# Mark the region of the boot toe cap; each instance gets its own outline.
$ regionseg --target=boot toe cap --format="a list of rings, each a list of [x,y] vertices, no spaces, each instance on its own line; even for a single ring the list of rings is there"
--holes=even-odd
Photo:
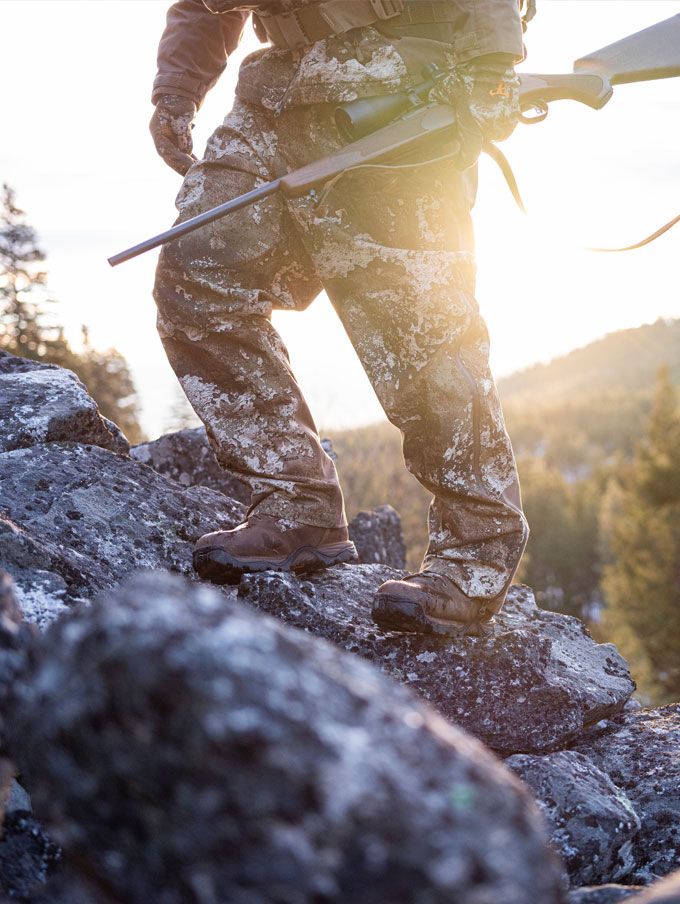
[[[224,547],[224,535],[228,533],[227,531],[215,531],[203,535],[197,540],[194,546],[194,552],[207,549],[216,548]]]

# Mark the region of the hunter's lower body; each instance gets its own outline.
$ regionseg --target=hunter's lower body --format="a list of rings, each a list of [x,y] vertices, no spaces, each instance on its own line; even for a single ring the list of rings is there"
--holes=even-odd
[[[343,499],[334,464],[322,449],[315,424],[290,367],[287,352],[270,319],[273,309],[304,309],[324,288],[351,340],[389,420],[402,431],[405,465],[433,495],[429,516],[429,543],[423,567],[449,579],[461,596],[481,604],[501,602],[517,568],[527,537],[514,458],[488,362],[489,338],[474,296],[474,248],[470,213],[474,192],[469,174],[461,174],[446,156],[423,165],[356,169],[334,184],[298,199],[273,196],[168,245],[161,254],[155,291],[160,334],[170,361],[191,404],[204,423],[220,464],[252,489],[251,515],[288,525],[309,525],[332,530],[346,526]],[[332,105],[299,106],[275,115],[262,107],[239,102],[210,139],[204,160],[191,167],[177,200],[181,221],[338,148],[342,143],[334,124]]]

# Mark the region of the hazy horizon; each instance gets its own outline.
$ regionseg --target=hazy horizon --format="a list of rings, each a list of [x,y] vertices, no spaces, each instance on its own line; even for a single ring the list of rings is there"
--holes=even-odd
[[[105,257],[166,227],[174,218],[173,200],[181,180],[158,159],[147,131],[156,48],[169,2],[158,0],[79,2],[75,0],[5,0],[0,6],[0,28],[10,37],[0,62],[2,84],[17,86],[5,93],[6,121],[12,125],[0,145],[0,181],[10,182],[47,252],[52,294],[61,301],[60,314],[73,337],[85,322],[96,346],[117,346],[130,362],[143,405],[143,426],[152,437],[163,430],[177,387],[156,335],[151,290],[156,253],[111,271]],[[482,162],[480,194],[475,216],[478,239],[478,297],[492,336],[492,361],[498,377],[559,356],[617,330],[680,316],[675,250],[677,233],[629,255],[596,255],[584,250],[587,245],[615,245],[635,240],[675,215],[680,207],[677,130],[668,127],[677,107],[678,79],[618,87],[609,106],[598,112],[570,103],[555,104],[547,121],[537,127],[520,127],[503,147],[515,170],[530,214],[526,219],[515,209],[499,174],[487,160]],[[295,370],[323,429],[359,426],[382,418],[381,410],[327,299],[323,295],[304,313],[275,314],[275,322],[288,345]],[[570,71],[573,59],[679,11],[674,0],[543,0],[527,37],[529,56],[524,71]],[[212,91],[199,115],[195,138],[197,153],[230,107],[239,60],[258,45],[249,32],[219,85]]]

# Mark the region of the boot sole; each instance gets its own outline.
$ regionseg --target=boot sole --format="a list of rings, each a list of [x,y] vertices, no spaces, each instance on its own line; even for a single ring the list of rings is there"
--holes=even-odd
[[[449,620],[435,618],[426,614],[419,604],[382,594],[377,597],[372,610],[372,618],[382,630],[459,637],[488,637],[495,633],[495,619],[484,622],[479,621],[466,624]]]
[[[358,558],[356,548],[353,542],[348,541],[321,547],[304,546],[297,549],[286,558],[281,560],[254,558],[247,560],[232,556],[220,547],[206,547],[193,552],[193,567],[202,579],[218,584],[238,585],[243,574],[271,571],[306,573],[330,567],[334,565],[354,561]]]

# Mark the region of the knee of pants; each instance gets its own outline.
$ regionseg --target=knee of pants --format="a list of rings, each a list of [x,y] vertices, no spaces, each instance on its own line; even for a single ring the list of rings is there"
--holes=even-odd
[[[230,320],[246,317],[270,318],[276,295],[266,287],[266,279],[259,279],[255,267],[251,274],[241,274],[207,256],[204,247],[202,256],[200,235],[190,243],[185,240],[171,243],[162,250],[157,267],[153,295],[157,306],[159,327],[184,330],[189,336],[226,331]]]

